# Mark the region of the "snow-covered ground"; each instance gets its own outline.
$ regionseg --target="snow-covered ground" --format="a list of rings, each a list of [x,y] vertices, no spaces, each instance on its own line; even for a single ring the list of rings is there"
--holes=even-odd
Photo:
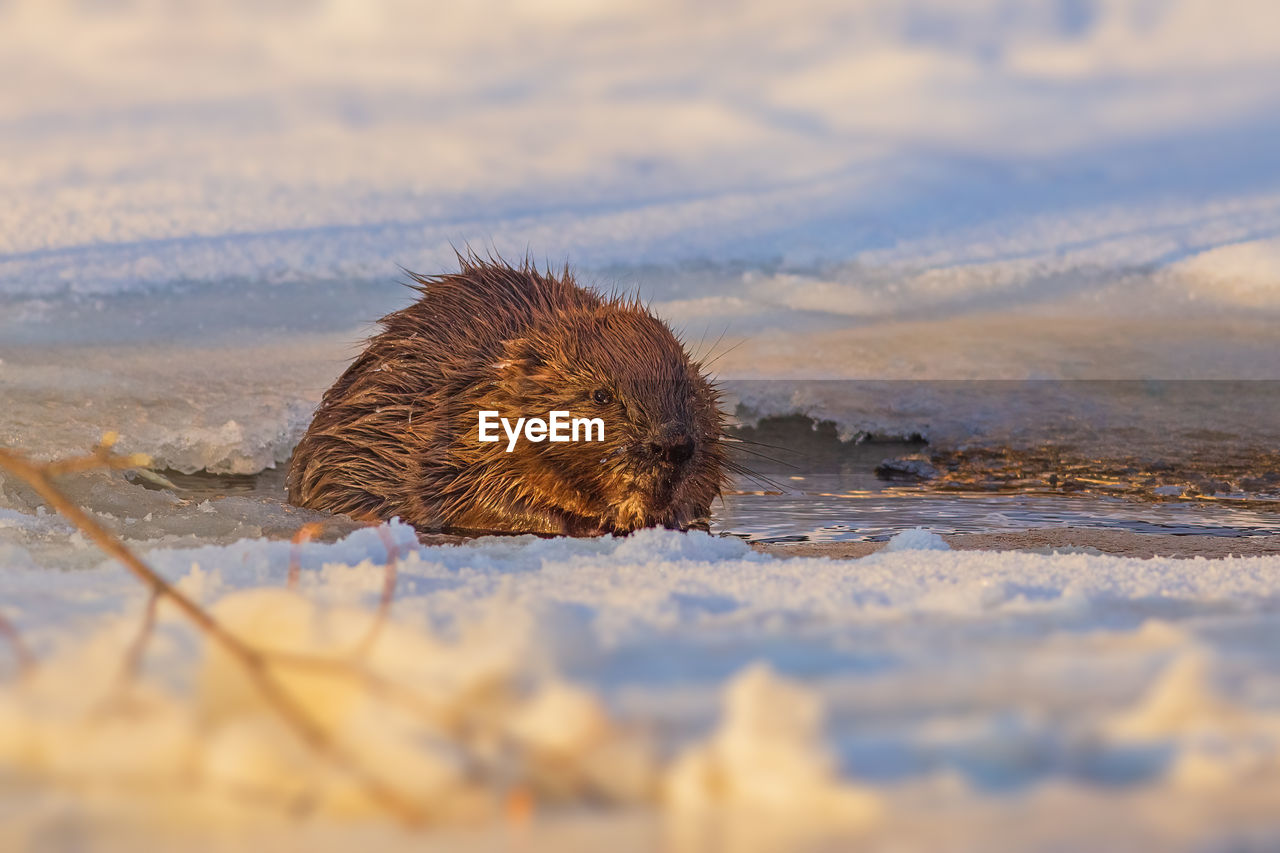
[[[47,457],[82,451],[106,430],[173,470],[254,473],[285,461],[313,406],[377,317],[406,300],[399,269],[448,270],[456,244],[574,264],[586,282],[639,291],[729,378],[776,381],[730,386],[752,416],[800,410],[856,431],[928,428],[938,439],[1068,420],[1020,391],[993,409],[961,386],[921,386],[887,399],[817,379],[1280,379],[1280,7],[1262,0],[971,0],[418,3],[396,0],[290,2],[9,0],[0,9],[0,443]],[[1068,831],[1090,847],[1250,845],[1280,794],[1280,681],[1274,665],[1280,561],[1132,561],[1094,556],[960,553],[906,547],[850,563],[763,558],[735,542],[654,532],[624,542],[486,542],[454,550],[419,549],[399,526],[402,580],[394,620],[370,661],[403,680],[432,686],[514,752],[508,767],[452,732],[351,695],[334,706],[333,731],[395,760],[399,780],[464,807],[507,785],[558,791],[548,846],[697,846],[702,819],[666,824],[644,802],[687,817],[709,798],[832,833],[862,832],[927,848],[1021,846]],[[453,828],[407,838],[366,817],[343,779],[307,762],[190,637],[165,622],[136,716],[101,717],[97,704],[143,606],[139,589],[9,480],[0,482],[0,609],[47,661],[33,682],[0,686],[0,847],[128,847],[171,832],[187,847],[208,831],[211,809],[263,842],[287,830],[246,819],[227,787],[295,795],[299,778],[315,778],[324,834],[353,843],[454,844]],[[304,548],[301,598],[282,592],[290,531],[311,516],[250,495],[194,502],[97,474],[67,487],[188,590],[258,637],[253,608],[291,615],[296,643],[318,649],[366,624],[387,554],[375,531]],[[1067,414],[1131,443],[1132,410],[1172,418],[1164,437],[1267,436],[1275,397],[1213,384],[1174,414],[1159,383],[1140,400],[1124,387]],[[793,849],[798,840],[751,824],[730,840]],[[467,676],[492,678],[507,700],[488,704],[462,689]],[[175,802],[163,828],[144,805],[161,790]],[[601,762],[634,787],[601,794]],[[819,802],[853,816],[843,823],[805,812]],[[184,794],[195,783],[222,793],[193,803]]]
[[[71,832],[91,849],[166,839],[186,849],[229,818],[232,838],[262,839],[289,824],[272,809],[309,810],[335,848],[373,837],[389,847],[459,840],[457,823],[483,820],[464,840],[509,840],[511,790],[534,795],[540,821],[522,829],[557,850],[555,831],[576,820],[601,843],[645,848],[658,835],[784,850],[835,838],[963,850],[1014,849],[1055,838],[1095,849],[1216,849],[1227,840],[1276,839],[1274,802],[1280,787],[1280,671],[1273,656],[1280,559],[1140,560],[1069,554],[954,552],[924,531],[905,531],[884,552],[860,560],[774,559],[733,540],[649,530],[624,540],[483,540],[461,547],[419,548],[410,528],[393,526],[299,549],[299,591],[285,591],[291,546],[276,540],[151,552],[151,561],[232,630],[270,650],[350,656],[370,630],[390,547],[398,554],[399,589],[392,615],[362,665],[408,690],[411,702],[365,682],[281,666],[282,681],[356,761],[423,806],[441,834],[392,836],[352,779],[298,745],[228,660],[195,641],[175,612],[163,610],[142,687],[119,694],[119,666],[140,625],[145,594],[113,564],[70,574],[4,570],[4,607],[45,662],[26,682],[0,690],[0,788],[13,801],[0,834],[8,849],[55,849]]]

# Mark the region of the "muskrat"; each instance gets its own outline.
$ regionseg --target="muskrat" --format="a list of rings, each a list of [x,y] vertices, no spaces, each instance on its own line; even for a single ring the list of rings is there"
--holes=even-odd
[[[541,273],[527,260],[516,268],[500,260],[460,254],[458,273],[424,276],[410,273],[417,301],[380,319],[381,330],[327,392],[291,460],[287,482],[290,503],[373,521],[398,517],[421,530],[587,535],[619,534],[650,526],[706,529],[712,502],[726,485],[729,466],[722,441],[723,423],[717,390],[669,328],[635,299],[603,295],[578,285],[567,266],[561,274]],[[508,452],[508,439],[479,441],[479,413],[488,410],[515,421],[519,417],[545,418],[554,410],[604,421],[602,441],[520,441]]]

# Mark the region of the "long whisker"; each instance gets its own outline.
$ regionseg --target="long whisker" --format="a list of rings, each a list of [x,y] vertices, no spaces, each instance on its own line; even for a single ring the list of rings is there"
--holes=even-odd
[[[727,323],[726,325],[716,340],[707,351],[706,356],[710,356],[714,352],[716,347],[720,344],[726,334],[727,334],[729,327]],[[698,361],[703,357],[700,355]],[[704,367],[709,366],[704,363]],[[709,322],[707,327],[709,330]],[[705,331],[704,333],[704,339],[705,337]]]
[[[698,354],[705,342],[709,329],[710,325],[708,321],[704,326],[704,330],[700,337],[697,345],[694,349],[694,353],[691,360],[696,362],[699,358]]]
[[[797,454],[801,452],[791,447],[752,440],[739,437],[722,434],[720,440],[730,443],[737,444],[743,444]]]
[[[703,363],[704,369],[709,368],[724,357],[737,349],[747,342],[747,339],[743,339],[730,347],[713,358]]]
[[[751,456],[785,466],[793,470],[798,470],[799,466],[793,463],[756,451],[744,448],[736,448],[734,452],[747,454]]]
[[[731,472],[737,474],[755,482],[756,484],[767,488],[785,492],[787,487],[744,466],[731,460],[725,462],[725,468]]]

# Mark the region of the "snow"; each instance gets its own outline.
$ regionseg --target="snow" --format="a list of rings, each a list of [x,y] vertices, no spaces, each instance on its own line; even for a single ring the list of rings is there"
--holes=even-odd
[[[8,203],[0,232],[0,292],[23,297],[172,291],[177,286],[392,279],[397,266],[435,270],[451,262],[450,239],[592,267],[691,261],[858,265],[848,295],[819,303],[833,313],[897,314],[917,298],[971,299],[1032,292],[1037,300],[1069,295],[1077,286],[1045,278],[1133,270],[1278,229],[1277,160],[1268,140],[1278,96],[1274,10],[1266,3],[1180,1],[1157,6],[1126,0],[1025,9],[994,0],[957,7],[938,2],[840,4],[817,0],[784,11],[765,1],[740,4],[729,14],[648,2],[556,15],[570,4],[494,3],[441,12],[393,2],[288,4],[257,15],[208,1],[158,13],[143,2],[117,4],[108,15],[73,2],[24,1],[0,9],[6,73],[24,80],[0,98],[5,160],[23,164],[0,177]],[[729,275],[721,296],[735,296],[739,282]],[[901,279],[902,289],[885,294],[879,282]]]
[[[885,545],[885,550],[889,552],[915,550],[928,550],[943,551],[950,550],[950,546],[939,536],[919,527],[905,530],[892,537]]]
[[[901,533],[885,551],[857,561],[768,558],[735,540],[657,530],[599,540],[483,539],[460,546],[420,546],[410,528],[396,523],[295,549],[303,573],[298,591],[284,589],[293,546],[267,541],[151,551],[147,559],[237,635],[261,649],[349,658],[368,638],[390,548],[397,554],[398,586],[391,619],[367,648],[363,665],[419,697],[407,709],[364,681],[278,664],[280,683],[344,749],[424,804],[437,827],[499,814],[511,785],[529,790],[551,815],[590,802],[618,817],[657,810],[670,821],[765,819],[829,837],[876,836],[935,810],[943,825],[961,809],[1003,808],[1013,790],[1031,825],[1070,828],[1048,790],[1068,790],[1087,802],[1100,785],[1121,803],[1185,791],[1224,804],[1245,787],[1274,791],[1280,780],[1280,682],[1256,642],[1279,627],[1269,603],[1280,597],[1280,557],[1136,560],[1092,555],[947,551],[924,530]],[[0,767],[29,797],[73,784],[95,796],[60,807],[57,820],[101,821],[104,804],[158,797],[196,833],[228,813],[258,813],[262,803],[305,799],[320,824],[374,830],[384,818],[353,778],[307,750],[272,713],[232,660],[193,634],[172,608],[164,607],[139,685],[120,693],[119,665],[139,626],[145,592],[112,562],[71,574],[15,566],[0,573],[6,612],[43,659],[35,674],[0,686]],[[31,841],[52,818],[37,813],[9,821],[12,838]],[[985,839],[997,847],[1018,847],[1016,834]],[[143,832],[156,820],[134,815],[128,831]],[[1208,817],[1202,828],[1222,833],[1228,827]],[[259,807],[236,797],[251,789]]]
[[[1280,238],[1246,241],[1220,246],[1198,254],[1170,266],[1170,273],[1185,282],[1189,293],[1199,299],[1224,302],[1243,306],[1264,307],[1273,303],[1280,285]]]

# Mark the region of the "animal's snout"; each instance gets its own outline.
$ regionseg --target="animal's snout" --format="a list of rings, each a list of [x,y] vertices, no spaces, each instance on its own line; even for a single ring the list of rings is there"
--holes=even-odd
[[[680,427],[668,426],[655,435],[649,442],[647,448],[651,456],[667,463],[678,466],[688,462],[694,454],[696,448],[694,440],[688,432]]]

